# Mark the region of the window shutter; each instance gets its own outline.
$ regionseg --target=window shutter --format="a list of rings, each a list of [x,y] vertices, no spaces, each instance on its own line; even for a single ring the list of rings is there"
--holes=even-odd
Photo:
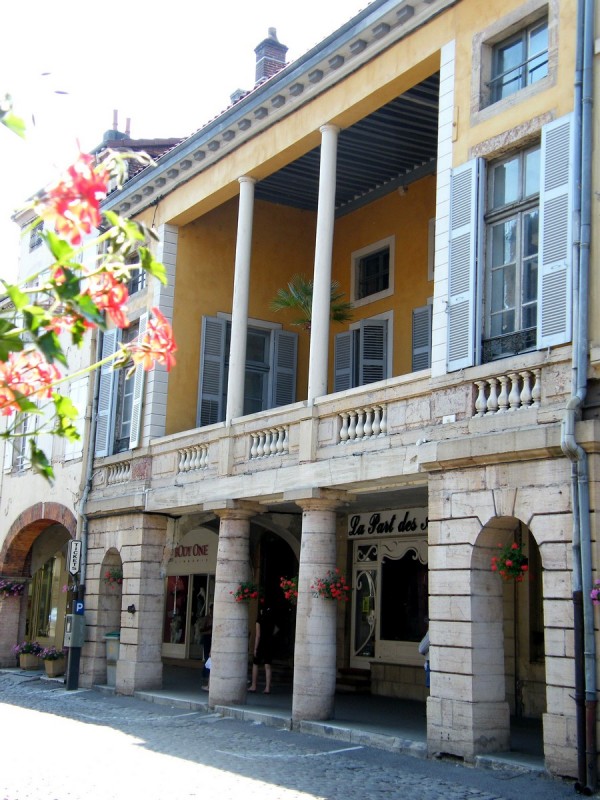
[[[543,348],[564,343],[571,339],[572,196],[570,162],[572,155],[572,116],[568,115],[545,126],[542,131],[541,184],[540,191],[540,244],[538,278],[538,300],[537,347]]]
[[[353,370],[352,368],[354,359],[353,349],[354,331],[347,331],[336,335],[334,341],[334,392],[344,391],[353,387]]]
[[[198,425],[202,426],[212,424],[223,420],[224,416],[223,401],[223,393],[224,379],[226,322],[218,318],[208,317],[202,317],[202,332],[200,378],[199,406],[198,411]]]
[[[4,471],[8,472],[12,471],[13,465],[13,445],[11,439],[4,439],[5,446],[4,449]],[[5,417],[5,431],[10,427],[11,421],[11,417]]]
[[[456,370],[473,365],[475,360],[476,274],[477,262],[477,241],[479,218],[479,207],[480,175],[483,166],[477,158],[453,170],[450,191],[450,221],[448,301],[448,371]]]
[[[110,439],[113,426],[112,414],[113,410],[114,386],[115,374],[111,362],[102,366],[100,370],[97,422],[95,442],[95,456],[100,457],[109,455],[112,449]],[[102,344],[102,360],[117,351],[119,330],[114,329],[104,332]]]
[[[36,435],[36,446],[44,452],[49,462],[52,462],[54,436],[48,432],[44,432]],[[49,415],[52,410],[50,406],[46,406],[45,412],[34,418],[34,425],[46,425],[49,420]]]
[[[360,328],[359,386],[385,379],[387,375],[387,320],[370,319],[361,321]]]
[[[135,368],[134,377],[133,393],[132,412],[131,419],[129,449],[134,449],[140,445],[141,431],[141,424],[144,383],[145,379],[145,371],[142,364],[138,364]],[[148,314],[142,314],[139,319],[138,328],[138,341],[140,341],[146,330]]]
[[[69,396],[71,401],[77,409],[78,416],[74,423],[81,438],[75,441],[65,440],[65,445],[64,456],[65,460],[75,459],[81,456],[83,451],[83,438],[88,387],[88,377],[83,377],[71,383],[69,389]]]
[[[431,367],[431,351],[432,339],[431,335],[432,323],[432,305],[428,305],[414,309],[412,316],[412,371],[417,371]]]
[[[298,337],[297,333],[280,330],[274,330],[274,339],[273,375],[272,390],[272,401],[269,407],[277,407],[296,402],[296,374]]]

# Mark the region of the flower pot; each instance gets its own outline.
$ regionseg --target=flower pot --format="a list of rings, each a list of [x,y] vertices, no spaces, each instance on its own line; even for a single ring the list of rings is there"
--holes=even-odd
[[[30,653],[21,653],[19,656],[19,665],[21,669],[26,670],[36,670],[40,668],[40,661],[37,655]]]
[[[44,665],[47,677],[57,677],[65,674],[66,666],[66,659],[63,657],[58,659],[48,660],[49,659],[44,660]]]

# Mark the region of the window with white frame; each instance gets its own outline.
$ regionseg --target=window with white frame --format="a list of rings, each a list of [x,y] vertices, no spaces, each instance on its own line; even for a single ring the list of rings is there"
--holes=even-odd
[[[356,307],[388,296],[393,293],[393,287],[395,252],[394,237],[389,237],[352,253],[351,292],[352,301]]]
[[[40,221],[31,229],[29,239],[29,250],[31,251],[39,247],[43,243],[42,234],[44,227],[44,222]]]
[[[392,317],[391,313],[363,320],[352,325],[350,330],[337,334],[334,340],[334,391],[337,392],[372,383],[389,377],[391,356],[390,350]]]
[[[548,18],[544,18],[520,30],[493,46],[492,51],[492,72],[489,84],[490,94],[490,102],[494,103],[507,97],[527,86],[535,83],[548,75]]]
[[[298,337],[296,333],[286,331],[265,322],[253,321],[248,326],[247,334],[244,391],[244,414],[250,414],[292,403],[296,401],[296,370]],[[225,420],[231,328],[231,321],[224,317],[203,317],[202,326],[200,380],[197,423],[200,427]]]
[[[570,295],[572,263],[572,115],[567,115],[541,128],[541,146],[530,145],[487,165],[483,159],[475,159],[453,170],[450,191],[450,240],[448,256],[447,345],[447,366],[449,370],[461,369],[483,361],[515,354],[528,349],[544,349],[570,341],[572,320]]]
[[[485,333],[483,348],[483,362],[535,348],[537,319],[539,226],[540,150],[538,146],[521,151],[490,165],[488,175],[486,226]]]

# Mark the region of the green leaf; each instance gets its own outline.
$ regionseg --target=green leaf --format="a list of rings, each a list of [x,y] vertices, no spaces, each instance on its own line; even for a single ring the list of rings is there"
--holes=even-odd
[[[74,260],[75,251],[68,242],[61,238],[55,233],[49,230],[43,232],[41,234],[53,256],[61,264],[65,262]]]
[[[6,285],[6,290],[7,294],[14,304],[17,310],[21,310],[31,302],[27,294],[22,292],[19,287],[13,284],[14,285]]]
[[[59,283],[53,283],[53,288],[58,298],[67,302],[81,293],[81,279],[73,270],[63,265],[63,281]]]
[[[106,327],[104,315],[89,296],[90,295],[81,294],[71,299],[70,304],[73,310],[85,319],[104,329]]]
[[[24,345],[20,335],[16,332],[17,330],[12,321],[0,318],[0,361],[6,361],[11,352],[19,352],[23,350]]]
[[[24,120],[16,115],[11,111],[0,114],[0,122],[6,126],[10,130],[22,138],[25,138],[26,132],[26,126]]]
[[[33,439],[30,439],[30,459],[32,469],[43,477],[52,485],[54,478],[54,471],[45,453],[37,447]]]
[[[163,264],[155,260],[148,248],[140,247],[139,249],[140,263],[141,267],[150,274],[157,278],[163,285],[167,285],[167,279],[166,270]]]
[[[55,391],[52,396],[56,411],[56,413],[61,419],[65,418],[71,420],[75,420],[80,416],[77,408],[73,403],[70,398]]]
[[[68,366],[68,361],[60,343],[59,338],[53,331],[48,331],[36,339],[37,345],[48,362],[52,363],[56,360],[65,366]]]

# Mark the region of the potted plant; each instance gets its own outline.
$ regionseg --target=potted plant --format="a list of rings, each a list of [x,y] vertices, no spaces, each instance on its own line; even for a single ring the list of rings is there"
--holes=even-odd
[[[293,605],[297,605],[298,595],[298,576],[295,576],[290,579],[283,577],[280,578],[280,588],[283,590],[285,599],[289,601]]]
[[[53,646],[42,649],[38,657],[43,660],[46,673],[49,677],[57,677],[64,674],[66,669],[66,651],[62,649],[58,650]]]
[[[243,603],[255,599],[259,599],[262,603],[262,593],[259,586],[252,581],[245,581],[240,584],[235,591],[230,592],[233,596],[236,603]]]
[[[19,597],[23,595],[25,587],[25,583],[21,581],[16,581],[5,578],[0,578],[0,598],[5,597]]]
[[[319,578],[315,578],[314,583],[311,587],[314,596],[333,600],[348,601],[349,597],[350,587],[343,575],[337,567],[335,570],[329,570],[325,577]]]
[[[500,551],[499,555],[492,556],[491,561],[491,570],[498,573],[504,581],[514,580],[516,582],[522,582],[524,579],[528,570],[528,560],[523,551],[521,546],[516,542],[505,545],[497,544]]]
[[[109,567],[105,572],[103,578],[105,584],[111,589],[115,588],[122,585],[123,579],[123,573],[121,568],[117,567]]]
[[[269,306],[275,311],[289,310],[298,312],[299,316],[290,323],[309,331],[311,330],[313,281],[302,275],[295,275],[288,284],[286,288],[280,288]],[[352,303],[346,301],[337,281],[332,281],[330,292],[330,319],[334,322],[341,323],[352,320],[353,308]]]
[[[37,641],[24,641],[13,647],[13,651],[19,658],[19,665],[21,669],[28,670],[35,670],[39,669],[39,656],[43,648],[41,646]]]

